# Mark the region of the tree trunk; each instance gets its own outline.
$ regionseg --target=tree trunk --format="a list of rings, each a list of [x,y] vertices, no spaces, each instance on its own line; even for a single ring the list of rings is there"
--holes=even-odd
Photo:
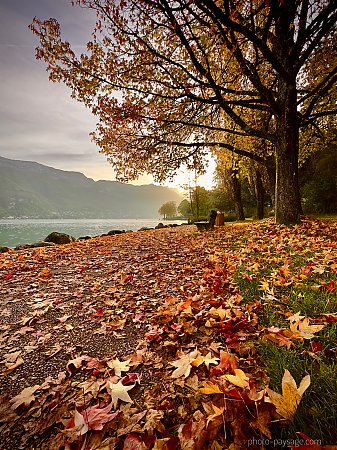
[[[270,196],[271,198],[272,206],[275,210],[275,195],[276,177],[276,173],[275,156],[273,155],[274,156],[269,156],[267,157],[266,166],[266,175],[267,179],[266,186],[266,190]]]
[[[275,214],[277,223],[288,225],[298,223],[302,212],[299,186],[298,171],[299,139],[299,122],[297,108],[297,91],[296,80],[297,74],[296,70],[297,54],[294,41],[294,27],[293,23],[296,13],[296,3],[292,0],[283,0],[280,4],[279,10],[275,22],[275,36],[273,50],[286,72],[278,75],[276,95],[277,111],[275,115],[276,135],[275,151],[276,173],[275,198]]]
[[[233,196],[234,200],[237,219],[238,220],[245,220],[244,210],[243,207],[241,193],[241,183],[238,177],[237,171],[233,170],[232,177]]]
[[[302,212],[298,176],[299,131],[296,101],[297,101],[296,82],[290,83],[287,81],[280,80],[278,97],[281,105],[280,112],[275,118],[277,139],[276,150],[276,174],[275,197],[275,204],[276,222],[280,224],[284,224],[288,225],[298,223]]]
[[[255,191],[257,210],[257,220],[258,218],[260,220],[264,218],[264,189],[262,181],[261,173],[257,168],[255,175],[255,181],[254,185]]]

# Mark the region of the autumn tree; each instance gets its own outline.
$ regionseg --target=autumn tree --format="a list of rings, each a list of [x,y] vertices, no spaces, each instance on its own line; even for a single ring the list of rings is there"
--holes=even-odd
[[[173,201],[168,201],[161,206],[158,211],[160,215],[162,215],[164,219],[171,218],[177,215],[177,210],[176,203]]]
[[[158,181],[162,181],[184,164],[202,171],[206,152],[214,148],[225,148],[263,163],[264,159],[254,153],[227,143],[228,135],[250,136],[270,142],[273,146],[276,166],[275,209],[277,223],[293,223],[298,221],[301,211],[298,177],[299,128],[336,112],[334,106],[319,100],[328,95],[337,79],[336,54],[330,46],[331,63],[323,77],[307,77],[305,73],[307,62],[314,58],[321,46],[336,32],[337,0],[226,0],[220,1],[206,0],[77,0],[73,3],[96,10],[98,18],[93,41],[88,43],[86,53],[77,56],[68,42],[62,41],[59,24],[54,20],[41,21],[35,18],[32,28],[41,40],[36,57],[46,60],[52,81],[64,81],[72,90],[72,95],[92,110],[100,119],[93,138],[114,166],[118,176],[124,179],[132,179],[144,172],[152,173]],[[262,110],[268,116],[263,128],[255,124],[249,113]],[[314,67],[314,76],[320,72],[320,63]],[[227,127],[228,118],[232,125]]]

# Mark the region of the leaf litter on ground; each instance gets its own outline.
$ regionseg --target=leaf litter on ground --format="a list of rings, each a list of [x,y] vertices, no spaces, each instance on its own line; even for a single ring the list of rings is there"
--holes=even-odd
[[[1,434],[5,448],[68,449],[87,448],[98,449],[129,448],[160,449],[246,448],[253,438],[272,438],[271,423],[291,421],[311,379],[305,376],[298,389],[290,372],[285,370],[282,385],[282,396],[268,387],[268,376],[255,348],[256,342],[266,340],[274,345],[291,347],[298,341],[309,341],[330,324],[327,317],[335,315],[333,311],[311,318],[292,310],[290,303],[279,312],[288,316],[290,327],[261,325],[262,300],[278,302],[278,290],[284,286],[299,285],[325,275],[316,289],[332,291],[334,285],[325,281],[327,276],[336,273],[337,264],[334,240],[336,225],[306,222],[292,230],[265,221],[261,224],[229,225],[210,233],[199,233],[191,226],[98,238],[55,247],[1,254],[0,274],[3,296],[1,307],[4,312],[1,321],[2,405],[10,405],[12,413],[0,408]],[[259,282],[262,292],[260,298],[243,298],[234,278],[244,266],[249,272],[240,274],[250,283]],[[291,264],[289,246],[295,254],[301,248],[316,254],[311,261],[297,267]],[[262,280],[257,275],[266,266],[277,267]]]

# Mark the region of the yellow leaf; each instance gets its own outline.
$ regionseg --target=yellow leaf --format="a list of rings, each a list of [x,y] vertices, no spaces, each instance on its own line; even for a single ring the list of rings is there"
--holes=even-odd
[[[204,357],[200,355],[199,355],[191,364],[196,367],[201,366],[199,365],[203,364],[204,360]]]
[[[264,291],[268,291],[269,289],[269,283],[266,281],[262,281],[260,287],[261,290]]]
[[[213,316],[219,316],[221,320],[224,318],[230,318],[232,317],[231,310],[227,308],[227,309],[220,307],[216,309],[217,308],[212,307],[209,311],[209,314]]]
[[[208,416],[207,419],[206,426],[208,426],[209,422],[222,415],[224,411],[224,407],[219,408],[215,405],[212,404],[212,406],[214,413]]]
[[[282,381],[282,395],[279,394],[268,388],[267,390],[270,401],[276,406],[276,410],[280,415],[286,419],[291,420],[296,412],[298,406],[303,395],[303,394],[310,384],[310,375],[306,375],[302,380],[298,389],[294,379],[290,373],[286,368],[284,374]]]
[[[234,369],[235,375],[224,375],[219,378],[224,379],[228,381],[232,384],[239,387],[244,388],[249,387],[249,379],[245,373],[240,369]]]
[[[199,393],[200,392],[207,395],[211,394],[222,393],[222,392],[219,387],[219,386],[209,381],[205,381],[203,385],[204,387],[199,389]]]
[[[314,333],[320,332],[319,331],[324,328],[324,325],[309,325],[309,318],[304,318],[303,320],[299,320],[295,322],[291,322],[290,325],[290,329],[291,331],[294,335],[294,337],[299,337],[305,339],[310,339],[315,337]]]

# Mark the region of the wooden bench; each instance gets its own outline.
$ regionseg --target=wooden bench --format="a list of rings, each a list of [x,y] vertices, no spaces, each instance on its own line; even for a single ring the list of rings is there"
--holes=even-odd
[[[210,214],[210,218],[209,221],[200,221],[194,222],[194,225],[196,225],[198,230],[198,231],[202,231],[213,230],[214,228],[217,212],[214,210],[212,210]]]

